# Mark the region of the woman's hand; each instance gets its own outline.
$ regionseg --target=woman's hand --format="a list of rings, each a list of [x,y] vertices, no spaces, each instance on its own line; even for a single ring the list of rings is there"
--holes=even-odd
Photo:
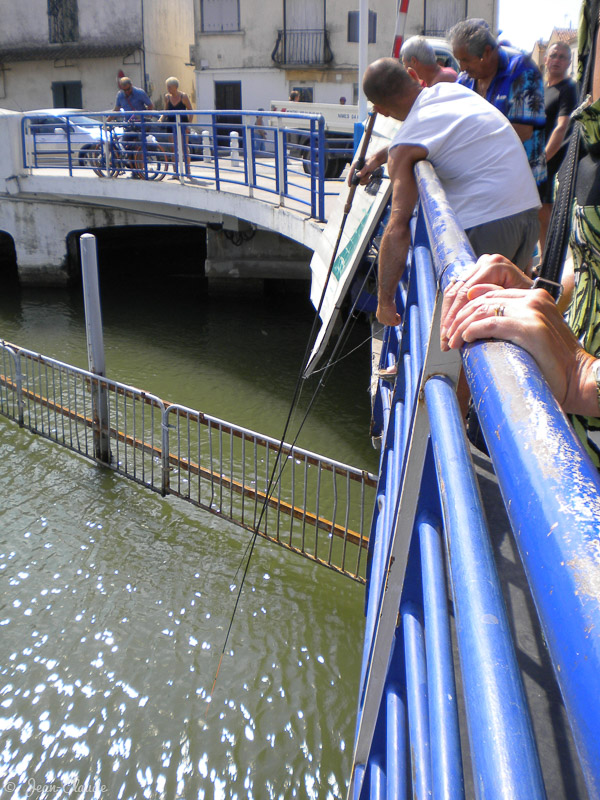
[[[496,287],[529,289],[532,284],[532,280],[506,258],[500,255],[485,255],[479,258],[471,274],[465,279],[454,282],[444,293],[440,333],[442,350],[449,350],[447,332],[452,325],[458,313],[469,301],[469,293],[472,288],[480,284],[487,285],[487,291],[491,285]]]
[[[558,401],[566,412],[591,416],[600,416],[594,371],[595,358],[584,351],[561,315],[549,293],[543,290],[504,289],[483,284],[470,287],[468,291],[468,302],[457,311],[446,331],[447,348],[459,348],[465,343],[481,339],[497,339],[510,341],[520,346],[532,355]]]

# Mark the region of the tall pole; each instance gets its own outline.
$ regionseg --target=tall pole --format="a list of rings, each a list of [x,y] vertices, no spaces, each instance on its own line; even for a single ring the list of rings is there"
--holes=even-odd
[[[368,25],[369,17],[368,0],[360,0],[359,5],[359,36],[358,59],[358,103],[359,121],[364,124],[367,117],[367,100],[362,89],[362,77],[368,65]]]
[[[88,367],[90,372],[101,377],[105,377],[105,361],[99,288],[96,237],[91,234],[83,234],[80,239],[86,332],[88,355]],[[110,452],[108,414],[108,403],[106,386],[102,382],[91,381],[94,453],[97,459],[105,463],[110,463]]]
[[[400,52],[403,42],[409,4],[409,0],[399,0],[398,11],[396,21],[396,25],[392,55],[396,58],[400,58]]]
[[[144,0],[140,0],[141,18],[142,49],[142,69],[143,73],[142,78],[142,84],[144,91],[148,92],[147,76],[146,69],[145,37],[144,5]]]

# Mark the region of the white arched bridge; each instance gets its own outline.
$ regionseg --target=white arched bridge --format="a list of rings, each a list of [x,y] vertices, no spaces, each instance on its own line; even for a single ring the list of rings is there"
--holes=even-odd
[[[343,185],[342,181],[326,179],[327,164],[342,158],[328,148],[322,118],[314,115],[195,111],[190,124],[180,113],[176,121],[161,122],[159,112],[144,112],[137,115],[71,112],[52,110],[21,113],[0,111],[0,188],[4,202],[0,204],[0,231],[14,239],[20,279],[26,283],[61,283],[66,281],[66,240],[70,232],[112,226],[177,224],[206,226],[212,230],[241,231],[251,229],[276,233],[314,251],[331,206]]]

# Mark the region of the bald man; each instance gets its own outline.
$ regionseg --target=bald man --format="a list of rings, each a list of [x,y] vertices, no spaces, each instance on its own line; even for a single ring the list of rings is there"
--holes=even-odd
[[[358,175],[365,184],[370,173],[386,159],[393,192],[391,215],[380,247],[377,318],[386,325],[398,325],[401,321],[396,309],[395,296],[398,283],[405,266],[410,242],[410,221],[419,196],[413,170],[418,161],[426,159],[432,163],[449,200],[477,255],[500,252],[524,269],[531,257],[539,232],[538,210],[539,196],[520,140],[505,116],[477,94],[461,85],[441,82],[430,88],[421,88],[395,58],[383,58],[370,65],[364,73],[363,90],[377,113],[403,122],[387,150],[380,151],[370,158]]]

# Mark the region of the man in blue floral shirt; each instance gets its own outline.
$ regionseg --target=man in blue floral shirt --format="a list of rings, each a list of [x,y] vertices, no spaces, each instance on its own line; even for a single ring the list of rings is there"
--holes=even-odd
[[[462,71],[458,78],[458,82],[474,90],[500,110],[509,120],[524,145],[532,172],[538,186],[546,180],[545,136],[545,110],[543,81],[540,72],[529,56],[499,47],[487,23],[481,19],[468,19],[456,24],[447,34]]]

